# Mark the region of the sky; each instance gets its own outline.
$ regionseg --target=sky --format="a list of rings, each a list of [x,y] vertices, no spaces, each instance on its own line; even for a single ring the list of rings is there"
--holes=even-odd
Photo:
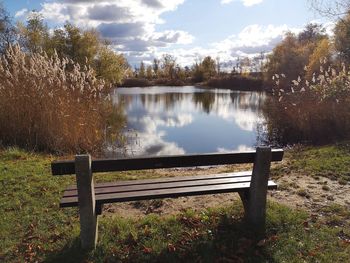
[[[31,10],[40,11],[50,28],[58,28],[68,21],[84,29],[94,28],[98,30],[102,37],[110,40],[115,51],[124,54],[131,65],[136,65],[143,61],[147,64],[155,58],[159,58],[164,54],[170,54],[176,57],[178,63],[183,66],[190,66],[194,61],[209,55],[215,58],[219,58],[221,62],[228,62],[233,61],[239,57],[252,57],[257,55],[261,52],[270,52],[283,38],[285,31],[300,32],[305,25],[310,22],[324,23],[330,31],[332,23],[326,20],[309,8],[307,0],[164,0],[24,0],[3,0],[5,6],[16,21],[24,21]]]

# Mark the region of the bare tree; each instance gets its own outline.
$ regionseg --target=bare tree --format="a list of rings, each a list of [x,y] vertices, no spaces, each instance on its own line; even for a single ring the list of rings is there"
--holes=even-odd
[[[350,0],[308,0],[309,4],[310,4],[311,8],[318,12],[320,14],[324,16],[335,18],[341,17],[342,16],[348,13],[350,9]]]
[[[15,41],[16,37],[16,31],[14,26],[13,26],[11,18],[9,14],[1,2],[0,3],[0,54],[3,54],[9,46],[11,44]]]

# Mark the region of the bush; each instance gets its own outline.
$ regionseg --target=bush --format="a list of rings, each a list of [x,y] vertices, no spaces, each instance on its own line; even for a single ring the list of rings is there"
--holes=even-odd
[[[143,87],[156,86],[183,86],[187,84],[183,81],[179,79],[171,79],[161,78],[155,79],[151,81],[147,79],[143,78],[126,78],[128,79],[124,79],[123,83],[120,85],[123,87]]]
[[[311,81],[300,79],[294,80],[290,88],[286,89],[280,89],[279,84],[285,76],[276,74],[274,77],[276,84],[273,95],[267,102],[264,108],[265,115],[266,115],[269,139],[284,144],[304,142],[309,142],[318,144],[331,142],[350,138],[350,72],[344,64],[341,70],[330,67],[324,70],[321,65],[320,73],[314,74]]]
[[[126,78],[128,79],[124,79],[122,84],[120,85],[123,87],[146,87],[151,86],[151,82],[148,80],[144,78]]]
[[[227,88],[235,90],[246,90],[251,91],[256,90],[254,91],[259,91],[263,90],[263,85],[261,77],[257,76],[258,77],[235,75],[231,75],[229,76],[212,78],[207,81],[207,85],[211,87],[222,88]]]
[[[180,79],[171,79],[161,78],[157,78],[159,79],[155,79],[153,82],[154,85],[165,86],[182,86],[187,85],[185,84],[187,83]]]
[[[94,71],[86,67],[82,68],[71,60],[65,58],[61,59],[55,54],[50,58],[44,53],[27,54],[22,51],[19,46],[12,46],[7,51],[5,55],[0,58],[0,140],[3,145],[15,145],[32,150],[48,151],[58,153],[65,153],[96,152],[101,150],[105,141],[105,133],[108,116],[113,110],[112,104],[107,95],[111,88],[102,81],[96,79]]]

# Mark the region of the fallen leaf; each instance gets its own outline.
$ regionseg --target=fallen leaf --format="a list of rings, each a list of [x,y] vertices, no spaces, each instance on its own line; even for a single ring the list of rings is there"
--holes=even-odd
[[[274,236],[269,237],[269,241],[273,242],[277,240],[278,240],[279,237],[276,235],[272,235]]]
[[[175,252],[176,250],[176,248],[173,244],[169,243],[168,246],[168,251],[171,252]]]
[[[143,252],[146,254],[150,254],[152,252],[152,248],[146,247],[144,247]]]

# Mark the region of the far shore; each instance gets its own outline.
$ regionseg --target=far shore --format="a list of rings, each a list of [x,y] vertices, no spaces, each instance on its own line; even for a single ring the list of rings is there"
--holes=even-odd
[[[190,79],[186,80],[174,79],[158,79],[150,80],[143,78],[131,78],[125,79],[119,87],[127,88],[140,87],[167,86],[172,87],[190,86],[194,86],[211,89],[218,89],[216,88],[225,89],[245,91],[262,91],[266,90],[262,78],[258,76],[251,77],[253,76],[231,75],[227,75],[229,76],[211,78],[207,81],[197,82],[193,81]]]

